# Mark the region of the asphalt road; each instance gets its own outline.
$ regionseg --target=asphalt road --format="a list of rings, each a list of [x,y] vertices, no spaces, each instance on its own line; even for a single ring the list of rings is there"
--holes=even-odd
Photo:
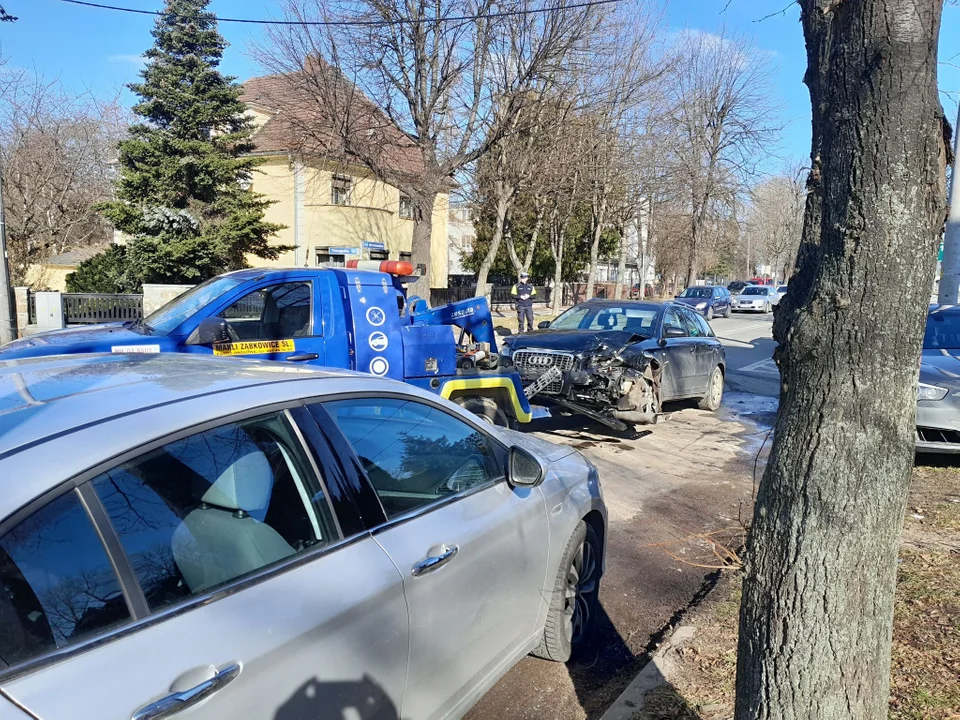
[[[671,418],[637,437],[619,435],[589,421],[569,417],[535,420],[529,430],[548,440],[573,445],[598,465],[609,512],[607,567],[601,590],[601,613],[594,621],[592,640],[580,655],[565,666],[527,657],[514,668],[470,711],[469,720],[536,718],[576,719],[599,718],[642,666],[664,633],[711,583],[711,570],[696,565],[716,564],[716,558],[702,534],[729,530],[733,546],[740,518],[749,518],[753,488],[752,466],[775,414],[779,380],[772,355],[771,316],[734,315],[730,319],[716,318],[711,324],[726,348],[728,367],[724,406],[718,414],[698,410],[695,403],[678,403],[665,407]]]

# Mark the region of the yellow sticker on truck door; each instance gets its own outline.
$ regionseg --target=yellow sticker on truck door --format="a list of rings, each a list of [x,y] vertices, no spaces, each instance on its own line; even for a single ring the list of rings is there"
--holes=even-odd
[[[221,356],[232,356],[290,352],[295,350],[294,340],[290,339],[283,340],[218,343],[213,346],[214,355]]]

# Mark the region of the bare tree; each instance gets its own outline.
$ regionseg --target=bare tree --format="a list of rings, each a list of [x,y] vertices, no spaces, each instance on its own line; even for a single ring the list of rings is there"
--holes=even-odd
[[[944,217],[948,127],[938,97],[936,60],[943,0],[880,0],[838,3],[834,0],[799,0],[808,64],[805,78],[812,105],[812,151],[802,242],[790,291],[778,307],[773,328],[782,383],[773,447],[757,497],[749,544],[741,607],[737,681],[736,720],[821,718],[825,720],[881,720],[888,716],[892,623],[898,549],[914,455],[916,395],[921,344]]]
[[[762,57],[754,46],[745,40],[724,34],[716,35],[687,30],[682,36],[674,85],[669,92],[673,107],[672,119],[679,135],[674,151],[677,165],[677,176],[686,187],[689,218],[687,249],[687,285],[696,282],[709,217],[719,203],[730,204],[732,198],[756,172],[756,164],[770,144],[777,139],[780,131],[775,121],[776,108],[771,101],[770,60]]]
[[[792,267],[801,237],[806,193],[804,168],[798,167],[760,182],[750,190],[750,204],[747,209],[746,230],[750,235],[754,257],[765,258],[767,264],[771,266],[774,278],[786,280],[787,269]]]
[[[77,97],[66,91],[56,82],[49,82],[25,72],[18,72],[6,77],[0,101],[0,161],[4,169],[6,222],[11,273],[14,282],[23,283],[29,266],[67,250],[105,242],[111,237],[111,230],[91,207],[111,196],[111,163],[115,158],[115,145],[125,128],[125,116],[116,102],[102,103],[89,96]]]
[[[359,24],[316,26],[296,24],[272,36],[272,48],[261,52],[264,64],[288,78],[287,91],[275,101],[279,109],[289,108],[307,153],[341,151],[411,198],[414,222],[412,255],[414,263],[429,271],[412,290],[424,295],[429,285],[433,209],[437,195],[449,189],[457,174],[470,166],[513,129],[527,92],[551,73],[595,22],[601,11],[594,6],[545,8],[531,0],[438,0],[370,0],[352,1],[287,0],[287,17],[295,22],[321,18]]]

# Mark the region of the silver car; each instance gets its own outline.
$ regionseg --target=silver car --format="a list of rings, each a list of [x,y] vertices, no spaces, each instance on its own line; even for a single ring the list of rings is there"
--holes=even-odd
[[[778,304],[780,297],[776,287],[763,285],[748,285],[732,300],[732,311],[737,312],[751,311],[755,312],[770,313],[773,307]]]
[[[288,720],[307,717],[436,718],[461,715],[507,670],[528,653],[564,662],[582,641],[596,603],[604,560],[606,513],[595,467],[571,449],[485,424],[458,406],[409,385],[346,372],[326,372],[276,364],[169,355],[79,355],[13,361],[0,366],[0,712],[2,718],[158,720],[188,709],[182,717]]]
[[[960,307],[949,305],[931,305],[929,312],[924,338],[917,396],[916,437],[916,452],[921,453],[960,453]]]

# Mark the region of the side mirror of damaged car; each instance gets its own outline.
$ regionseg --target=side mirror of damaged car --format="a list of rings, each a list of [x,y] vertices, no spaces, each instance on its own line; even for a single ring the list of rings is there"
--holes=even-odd
[[[538,329],[548,329],[550,326],[550,321],[542,321],[538,323]]]
[[[210,345],[230,341],[227,321],[219,317],[209,317],[202,319],[197,329],[195,344],[204,345]]]
[[[677,338],[684,337],[688,334],[686,332],[683,328],[673,325],[667,325],[664,329],[663,338]]]
[[[536,487],[542,483],[545,475],[545,469],[538,459],[530,452],[519,446],[513,446],[510,450],[509,458],[508,479],[511,486],[516,487]]]

